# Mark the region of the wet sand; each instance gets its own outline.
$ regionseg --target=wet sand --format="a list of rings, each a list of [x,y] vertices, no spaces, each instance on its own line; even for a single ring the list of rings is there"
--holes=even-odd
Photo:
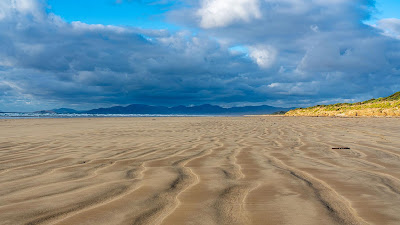
[[[105,118],[0,120],[0,224],[234,224],[400,224],[400,118],[334,118],[280,117],[233,117],[229,118]],[[351,149],[331,149],[348,147]]]

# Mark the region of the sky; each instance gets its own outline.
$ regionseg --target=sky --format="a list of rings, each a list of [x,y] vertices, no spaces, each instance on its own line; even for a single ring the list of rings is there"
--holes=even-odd
[[[383,18],[399,18],[400,6],[400,1],[394,0],[379,0],[381,1],[376,1],[376,4],[377,8],[379,11],[378,17],[382,19]]]
[[[225,0],[15,0],[1,0],[0,5],[0,111],[32,111],[65,107],[77,109],[87,109],[132,104],[162,105],[166,106],[212,104],[223,106],[268,105],[283,107],[299,107],[340,102],[355,102],[389,95],[400,90],[400,1],[395,0]]]

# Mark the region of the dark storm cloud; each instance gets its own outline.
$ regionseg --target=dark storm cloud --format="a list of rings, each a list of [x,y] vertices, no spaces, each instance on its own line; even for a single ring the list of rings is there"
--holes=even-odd
[[[374,1],[320,0],[307,1],[297,0],[232,0],[222,1],[218,0],[190,1],[191,7],[170,12],[169,19],[177,21],[185,21],[186,26],[196,26],[197,34],[186,31],[170,32],[166,30],[146,30],[129,27],[90,25],[79,22],[67,23],[55,15],[45,13],[45,3],[40,1],[16,0],[10,4],[0,3],[0,107],[16,107],[15,102],[21,102],[18,108],[42,108],[45,103],[85,106],[138,103],[167,105],[212,103],[226,105],[254,104],[303,105],[347,100],[352,101],[385,95],[400,90],[400,48],[398,20],[381,20],[376,27],[365,25],[362,21],[368,19],[374,9]],[[246,49],[243,53],[229,48],[234,46]]]

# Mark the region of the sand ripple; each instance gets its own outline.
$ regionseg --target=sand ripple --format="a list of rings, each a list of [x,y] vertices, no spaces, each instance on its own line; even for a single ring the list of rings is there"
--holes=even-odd
[[[128,118],[0,120],[0,224],[230,224],[400,224],[400,118],[351,118],[235,117],[229,118]],[[335,147],[348,147],[351,149],[331,149]]]

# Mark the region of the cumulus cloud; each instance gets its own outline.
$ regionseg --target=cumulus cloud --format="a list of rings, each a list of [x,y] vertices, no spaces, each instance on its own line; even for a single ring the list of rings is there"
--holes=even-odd
[[[394,18],[387,18],[378,21],[377,26],[378,28],[383,30],[384,34],[395,38],[400,39],[400,19]]]
[[[269,68],[274,62],[277,54],[276,50],[269,46],[256,46],[254,47],[250,47],[250,57],[256,62],[259,67],[264,68]]]
[[[26,16],[28,15],[32,17],[36,20],[40,20],[43,19],[44,5],[44,1],[32,0],[5,0],[0,2],[0,20],[4,19],[7,17],[15,17]]]
[[[197,14],[200,18],[200,23],[201,27],[206,28],[210,28],[223,27],[239,21],[249,22],[250,20],[259,18],[261,17],[261,13],[259,9],[259,0],[202,0],[201,7],[197,12]]]

